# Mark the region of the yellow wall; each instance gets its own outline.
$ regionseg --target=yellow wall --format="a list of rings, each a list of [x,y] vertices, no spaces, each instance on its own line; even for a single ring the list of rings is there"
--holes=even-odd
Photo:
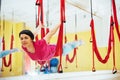
[[[18,36],[19,31],[22,29],[23,25],[23,23],[14,23],[9,21],[5,21],[5,25],[4,32],[5,36],[4,34],[5,40],[5,47],[6,51],[8,49],[10,49],[10,43],[12,31],[12,27],[13,27],[14,41],[14,43],[12,44],[14,44],[13,47],[13,48],[18,47],[20,47],[20,44]],[[17,53],[13,53],[12,56],[12,70],[10,73],[10,67],[5,67],[5,65],[3,69],[5,70],[2,72],[1,71],[1,76],[4,76],[2,77],[7,76],[11,76],[20,75],[24,72],[22,71],[23,69],[22,65],[23,67],[23,53],[15,52]],[[2,38],[3,34],[3,23],[2,25],[1,23],[2,27],[1,34],[2,32],[1,36]],[[9,56],[6,56],[7,61],[9,58]]]
[[[73,63],[69,63],[68,61],[68,68],[64,68],[66,67],[65,58],[64,56],[63,59],[63,68],[65,72],[74,71],[86,71],[90,70],[91,72],[92,68],[92,49],[91,45],[93,45],[89,42],[90,38],[91,34],[90,36],[90,31],[86,31],[88,32],[81,32],[76,35],[78,35],[78,39],[83,39],[81,40],[85,41],[85,44],[79,47],[78,46],[77,55],[77,63],[78,67],[76,69],[76,59]],[[112,50],[111,52],[110,57],[107,63],[105,64],[102,63],[98,61],[97,57],[96,56],[95,54],[95,66],[96,70],[112,70],[113,68],[113,63]],[[120,63],[119,65],[120,57],[119,59],[120,53],[119,55],[120,49],[119,51],[120,45],[118,39],[118,37],[115,33],[115,39],[116,37],[115,41],[116,45],[115,43],[115,47],[116,63],[116,67],[119,71],[120,69]],[[100,53],[103,59],[104,59],[105,55],[106,57],[107,51],[107,47],[98,47]],[[71,36],[71,34],[68,35],[68,40],[72,41],[74,38],[74,36]],[[72,56],[72,53],[69,55]]]
[[[91,71],[92,67],[92,49],[91,45],[93,45],[89,42],[91,35],[90,31],[85,31],[87,32],[81,32],[77,33],[78,37],[78,39],[82,39],[85,43],[85,44],[79,47],[78,46],[77,53],[77,69],[76,66],[76,61],[75,59],[73,63],[69,63],[68,61],[67,65],[67,68],[65,68],[66,66],[65,59],[65,55],[62,60],[63,68],[64,72],[81,71],[89,71],[87,70]],[[22,53],[14,53],[12,59],[12,70],[13,71],[9,72],[9,68],[4,67],[4,72],[1,73],[3,77],[4,76],[11,76],[22,75],[24,68],[24,56],[23,58],[24,54]],[[14,32],[13,30],[14,35],[15,39],[14,37],[14,47],[18,47],[20,48],[21,44],[20,46],[20,41],[18,36],[19,32],[24,28],[23,26],[25,25],[21,22],[22,23],[12,23],[8,21],[6,21],[5,31],[5,35],[6,49],[9,49],[10,43],[10,37],[12,28],[12,24],[15,24],[13,25],[14,29],[13,27]],[[96,57],[95,55],[95,66],[96,70],[112,70],[113,66],[112,57],[112,52],[110,56],[110,57],[107,63],[105,64],[100,63]],[[120,49],[119,51],[120,46],[117,35],[116,36],[116,31],[115,33],[115,41],[116,63],[116,67],[119,71],[120,69],[120,63],[119,65],[120,57],[119,59],[120,53],[119,55]],[[106,56],[107,51],[107,47],[101,47],[103,48],[99,48],[99,50],[101,54],[101,55],[104,59],[105,54]],[[68,42],[74,40],[74,34],[67,34]],[[57,38],[58,37],[54,36],[51,41],[51,43],[55,43],[57,42]],[[72,56],[73,51],[72,53],[71,51],[70,56]]]

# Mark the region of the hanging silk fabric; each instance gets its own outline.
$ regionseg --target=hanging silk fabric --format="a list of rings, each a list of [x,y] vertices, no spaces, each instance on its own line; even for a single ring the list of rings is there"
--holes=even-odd
[[[56,51],[55,55],[56,53],[57,55],[55,56],[59,56],[60,54],[60,63],[58,67],[58,71],[61,72],[62,72],[62,61],[61,63],[62,59],[62,53],[63,39],[63,24],[65,21],[65,2],[66,1],[62,0],[60,2],[60,10],[61,14],[60,17],[61,15],[60,19],[61,23],[59,31],[57,44]],[[42,5],[43,7],[42,0],[37,0],[36,3],[37,6],[38,4],[38,15],[37,24],[40,25],[39,21],[40,23],[40,19],[41,21],[42,26],[43,24],[43,9]],[[44,28],[41,28],[41,37],[42,39],[45,35],[45,31]],[[49,31],[47,28],[47,33]],[[39,17],[41,16],[41,19]]]
[[[60,19],[61,23],[58,36],[57,44],[56,49],[56,54],[55,52],[56,56],[59,56],[60,54],[60,62],[58,68],[58,72],[61,73],[63,72],[62,65],[62,53],[63,39],[63,27],[65,20],[66,22],[65,17],[65,0],[60,0],[60,13],[61,11],[60,15]]]
[[[96,43],[95,30],[94,30],[94,20],[92,15],[92,7],[91,7],[91,22],[90,22],[90,27],[91,27],[91,37],[92,37],[93,68],[92,68],[92,71],[95,71],[95,67],[94,67],[95,65],[94,65],[94,52],[96,54],[97,58],[100,62],[105,64],[108,61],[111,52],[111,50],[113,48],[113,55],[116,55],[114,54],[114,31],[113,30],[114,30],[114,26],[113,25],[114,22],[113,22],[113,17],[112,16],[110,17],[110,33],[109,33],[109,40],[108,40],[108,50],[107,50],[107,53],[104,59],[103,60],[98,50],[98,52],[97,43]],[[114,56],[114,59],[115,59],[115,56]],[[114,63],[115,66],[115,63]],[[92,2],[92,0],[91,1]],[[91,4],[92,4],[92,3]],[[113,43],[113,44],[112,43]],[[113,60],[114,61],[114,60]]]
[[[43,0],[36,0],[36,3],[35,3],[37,7],[38,10],[36,12],[36,29],[39,25],[43,25],[43,20],[44,22],[43,17]],[[45,30],[42,26],[40,33],[41,31],[41,37],[42,39],[45,35]],[[39,41],[38,35],[38,33],[35,38],[37,42],[38,39]],[[37,67],[37,63],[39,62],[35,62],[35,66]],[[43,65],[44,63],[45,62],[41,62],[41,65]],[[38,15],[37,13],[38,11]],[[42,67],[43,66],[41,66],[41,67]]]
[[[112,0],[112,4],[113,14],[115,25],[117,33],[119,40],[120,42],[120,32],[119,29],[120,31],[118,20],[117,16],[117,12],[115,0]]]
[[[68,60],[71,64],[74,60],[76,56],[76,69],[77,67],[77,48],[74,48],[73,55],[71,59],[70,58],[68,54],[66,56],[66,64],[67,66],[67,62]],[[76,30],[77,24],[77,15],[75,15],[75,41],[79,40],[77,38]],[[67,43],[67,36],[65,34],[65,43]],[[67,67],[66,66],[66,68],[67,68]]]
[[[112,36],[114,35],[110,33],[112,33],[112,30],[110,30],[110,32],[108,44],[108,48],[106,57],[103,59],[102,58],[100,55],[100,54],[97,47],[95,35],[94,26],[94,20],[92,19],[90,24],[91,26],[91,31],[92,39],[93,47],[92,45],[93,49],[94,53],[95,52],[97,57],[100,62],[105,63],[107,62],[111,51],[112,46],[111,41],[112,41],[111,36]]]
[[[38,8],[38,14],[36,14],[36,27],[38,27],[40,25],[44,26],[42,25],[44,25],[44,21],[43,8],[43,0],[36,0],[36,5]],[[41,34],[41,39],[49,32],[49,28],[47,27],[45,32],[45,28],[43,27],[41,27],[41,32],[40,30]],[[40,61],[41,65],[42,65],[47,61],[41,61],[41,63]],[[38,39],[38,35],[37,33],[36,40],[36,41],[40,39]],[[48,4],[49,4],[49,3],[48,2]],[[48,26],[48,25],[47,24],[47,26]],[[36,63],[37,65],[37,62]],[[41,66],[41,67],[42,67],[43,66]]]
[[[43,11],[43,0],[36,0],[36,4],[38,7],[38,14],[36,23],[36,27],[40,25],[43,25],[44,24]],[[45,29],[43,28],[41,28],[41,37],[42,39],[45,35]]]
[[[76,68],[77,66],[77,48],[74,48],[73,55],[71,59],[70,58],[68,54],[66,56],[66,65],[68,60],[71,64],[74,60],[76,56]],[[75,40],[77,40],[77,34],[75,34]],[[68,37],[64,38],[67,39],[67,38]],[[65,39],[65,41],[66,41],[66,40]]]
[[[6,57],[4,57],[2,58],[2,68],[1,68],[1,71],[4,71],[4,65],[5,67],[9,67],[10,66],[10,71],[12,71],[12,54],[9,55],[8,64],[6,59]],[[3,45],[2,45],[3,48],[2,49],[5,50],[5,37],[4,37],[4,32],[5,30],[4,30],[4,27],[5,27],[5,21],[3,20],[3,39],[2,39],[2,43]],[[10,44],[10,49],[12,49],[13,48],[13,41],[14,41],[14,37],[13,37],[13,30],[12,30],[12,35],[11,35],[11,44]],[[12,28],[13,29],[13,28]]]

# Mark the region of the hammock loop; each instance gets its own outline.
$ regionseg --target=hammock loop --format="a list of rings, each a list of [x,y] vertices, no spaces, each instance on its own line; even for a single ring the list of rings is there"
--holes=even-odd
[[[96,72],[96,70],[94,66],[92,69],[92,72]]]
[[[114,65],[112,72],[113,74],[117,73],[117,69]]]
[[[63,73],[62,64],[59,64],[58,69],[58,73]],[[61,67],[61,71],[60,69]]]
[[[93,42],[90,36],[89,42],[92,43]]]

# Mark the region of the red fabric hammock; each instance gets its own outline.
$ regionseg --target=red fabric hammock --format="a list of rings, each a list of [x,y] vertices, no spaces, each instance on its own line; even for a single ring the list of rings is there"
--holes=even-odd
[[[36,26],[41,25],[45,24],[44,23],[44,19],[43,10],[43,0],[36,0],[36,4],[38,7],[38,14],[36,24]],[[45,29],[43,28],[41,28],[41,37],[42,39],[45,35]],[[38,39],[38,34],[36,37],[37,41]],[[40,25],[40,23],[41,23],[41,24]]]
[[[1,71],[4,71],[3,66],[4,64],[5,67],[9,67],[10,65],[10,71],[12,71],[12,54],[10,54],[9,57],[8,64],[5,56],[4,58],[3,56],[2,61],[2,67]],[[14,39],[13,33],[11,36],[11,40],[10,49],[14,48],[13,47],[13,43]],[[3,46],[3,50],[5,50],[5,44],[4,35],[3,37],[3,41],[2,39]]]
[[[71,59],[70,60],[69,55],[66,55],[66,65],[68,60],[71,64],[74,60],[76,55],[76,66],[77,68],[77,54],[76,54],[77,50],[76,52],[77,48],[74,48],[74,50],[73,55]],[[76,24],[77,20],[77,15],[75,15],[75,27],[77,26],[77,22]],[[75,41],[77,41],[77,34],[75,32]],[[65,43],[67,43],[67,38],[65,34]]]
[[[108,43],[108,47],[107,54],[103,60],[99,52],[97,47],[95,34],[94,27],[94,20],[92,19],[90,24],[91,28],[92,44],[93,53],[94,51],[97,57],[100,62],[105,63],[108,61],[110,55],[111,49],[113,45],[111,44],[113,40],[114,37],[112,36],[114,35],[113,31],[113,27],[114,26],[110,25],[110,31]],[[110,23],[113,24],[113,19],[111,15]]]
[[[71,59],[70,59],[69,55],[66,55],[66,65],[68,60],[71,64],[74,60],[76,56],[76,68],[77,66],[77,48],[74,48],[74,52],[72,53],[74,53]],[[67,37],[65,35],[65,44],[67,41]],[[77,40],[77,34],[75,34],[75,40]]]
[[[62,67],[62,52],[63,40],[63,23],[61,23],[58,36],[57,44],[56,49],[56,54],[55,52],[56,55],[54,56],[60,56],[60,62],[58,68],[58,72],[63,72]]]
[[[44,24],[43,11],[43,0],[36,0],[36,4],[38,7],[38,14],[36,22],[36,27],[38,27],[38,25],[42,25]],[[45,35],[45,28],[42,27],[41,30],[41,40]],[[38,62],[40,65],[43,65],[45,62],[46,61],[44,61]],[[36,41],[40,39],[38,39],[38,35],[37,33],[36,40]],[[49,30],[47,28],[46,32],[47,30],[47,34]],[[37,65],[37,61],[36,64]],[[42,24],[40,24],[40,23],[41,23]],[[41,66],[41,67],[42,67],[43,66]]]
[[[115,0],[112,0],[112,4],[113,14],[115,25],[117,33],[119,40],[120,42],[120,34],[118,21],[117,16],[117,12],[116,7]]]
[[[114,30],[113,32],[114,28],[114,24],[113,26],[114,22],[115,22],[116,27],[118,36],[119,36],[119,41],[120,39],[119,31],[118,27],[118,23],[117,19],[116,10],[115,2],[116,1],[112,0],[113,9],[114,13],[114,19],[113,21],[113,17],[111,14],[110,21],[110,30],[108,43],[108,47],[107,54],[103,60],[102,57],[101,57],[97,48],[96,40],[95,37],[94,26],[94,22],[92,14],[92,0],[91,1],[91,19],[92,19],[90,24],[91,28],[92,42],[92,46],[93,60],[93,66],[92,71],[95,71],[94,62],[94,53],[95,53],[98,59],[101,63],[106,63],[108,61],[112,47],[113,49],[113,73],[114,75],[117,71],[115,64],[115,47],[114,34]]]
[[[43,25],[44,21],[43,23],[44,20],[43,15],[43,0],[36,0],[36,4],[38,7],[38,12],[37,23],[36,21],[37,27],[40,23],[40,21]]]
[[[63,72],[62,65],[62,53],[63,39],[63,24],[66,20],[65,19],[65,0],[60,0],[60,10],[61,14],[60,15],[60,19],[61,23],[59,31],[57,43],[56,51],[55,55],[56,53],[58,57],[60,54],[60,62],[58,68],[58,72],[62,73]]]
[[[63,22],[65,22],[65,1],[63,0],[60,1],[61,4],[60,4],[60,12],[61,12],[61,17],[60,17],[61,25],[60,25],[59,34],[58,34],[58,41],[57,41],[56,53],[55,54],[56,54],[56,56],[60,56],[60,64],[59,64],[58,70],[59,72],[62,72],[62,46],[63,46]],[[39,25],[39,16],[40,16],[40,13],[42,17],[41,17],[41,22],[43,24],[43,8],[42,7],[43,5],[42,5],[42,0],[38,0],[36,1],[36,5],[39,5],[39,7],[38,7],[38,19],[37,19],[37,23]],[[45,31],[44,28],[41,28],[41,38],[43,38],[45,36]],[[49,31],[49,29],[47,29],[47,33]],[[41,4],[41,5],[40,5]],[[41,7],[40,7],[41,6]],[[40,11],[41,11],[41,12]]]

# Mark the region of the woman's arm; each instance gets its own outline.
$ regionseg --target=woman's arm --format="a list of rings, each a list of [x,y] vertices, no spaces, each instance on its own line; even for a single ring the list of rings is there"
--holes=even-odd
[[[60,24],[57,25],[51,30],[50,31],[44,38],[45,39],[48,44],[52,36],[56,33],[60,26]]]
[[[35,38],[36,36],[36,35],[40,33],[40,29],[45,27],[43,25],[39,25],[35,30],[33,33]]]

